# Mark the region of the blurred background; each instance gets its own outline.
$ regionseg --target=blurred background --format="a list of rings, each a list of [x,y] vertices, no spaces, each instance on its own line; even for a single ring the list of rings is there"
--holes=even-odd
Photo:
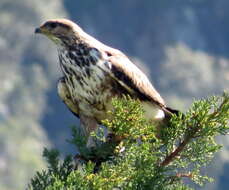
[[[56,87],[57,80],[61,75],[57,59],[57,54],[55,46],[43,36],[34,36],[34,28],[49,18],[69,18],[76,22],[87,32],[107,44],[121,50],[146,72],[155,86],[169,106],[185,111],[189,107],[193,100],[221,93],[229,88],[229,0],[223,0],[124,0],[65,0],[61,1],[55,0],[41,0],[37,1],[25,0],[0,0],[0,190],[23,190],[35,171],[45,167],[45,163],[41,156],[43,147],[54,147],[60,149],[63,155],[74,152],[73,147],[67,143],[65,139],[70,138],[70,126],[77,125],[78,121],[67,109],[57,96]],[[229,183],[229,137],[219,137],[218,141],[225,146],[216,157],[214,161],[205,171],[209,175],[215,177],[215,183],[207,185],[204,189],[213,190],[219,190],[228,189]]]

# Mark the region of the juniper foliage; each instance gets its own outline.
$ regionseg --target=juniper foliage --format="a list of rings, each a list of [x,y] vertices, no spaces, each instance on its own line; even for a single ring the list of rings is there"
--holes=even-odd
[[[202,168],[207,166],[211,161],[215,153],[222,147],[215,140],[216,135],[227,135],[229,128],[229,95],[225,93],[221,96],[215,96],[194,102],[191,108],[184,114],[180,114],[172,117],[169,126],[163,128],[160,133],[160,138],[158,138],[154,127],[143,118],[144,113],[138,101],[126,97],[121,100],[115,99],[113,101],[114,110],[110,112],[112,119],[108,120],[104,120],[103,124],[117,136],[122,137],[119,142],[107,142],[99,135],[94,135],[102,142],[93,150],[86,149],[86,140],[79,135],[79,131],[75,128],[72,129],[72,138],[69,142],[75,144],[83,160],[75,169],[72,156],[68,156],[61,162],[58,151],[45,149],[43,155],[47,159],[48,168],[36,174],[31,180],[27,190],[57,190],[61,189],[72,190],[140,190],[189,190],[193,188],[188,185],[186,179],[202,186],[207,182],[214,180],[200,173]]]

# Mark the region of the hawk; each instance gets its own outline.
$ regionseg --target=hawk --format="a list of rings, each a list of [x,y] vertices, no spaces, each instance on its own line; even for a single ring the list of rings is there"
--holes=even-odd
[[[60,67],[64,76],[59,81],[57,87],[59,96],[67,106],[73,114],[80,118],[81,125],[86,136],[88,137],[92,131],[96,130],[101,121],[108,117],[107,111],[112,109],[111,101],[113,97],[121,97],[124,95],[128,95],[133,98],[140,100],[142,106],[145,111],[145,117],[149,120],[158,125],[168,121],[172,114],[177,112],[166,106],[164,101],[160,95],[155,89],[147,77],[125,54],[102,43],[85,32],[75,23],[66,19],[53,19],[47,21],[39,27],[35,29],[35,33],[39,33],[43,34],[53,41],[56,44],[58,52]]]

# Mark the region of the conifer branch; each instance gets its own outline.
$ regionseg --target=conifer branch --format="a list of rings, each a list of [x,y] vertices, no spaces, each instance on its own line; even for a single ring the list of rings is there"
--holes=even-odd
[[[161,162],[160,166],[165,166],[171,163],[176,157],[180,155],[180,154],[188,143],[189,143],[192,138],[195,138],[195,134],[199,131],[199,127],[198,126],[194,127],[189,127],[192,129],[188,131],[186,137],[184,139],[172,153],[167,156],[166,157],[162,163]]]

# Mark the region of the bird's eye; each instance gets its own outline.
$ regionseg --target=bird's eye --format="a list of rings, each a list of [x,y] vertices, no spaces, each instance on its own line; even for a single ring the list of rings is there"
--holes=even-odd
[[[53,29],[57,27],[57,23],[50,23],[49,26]]]

